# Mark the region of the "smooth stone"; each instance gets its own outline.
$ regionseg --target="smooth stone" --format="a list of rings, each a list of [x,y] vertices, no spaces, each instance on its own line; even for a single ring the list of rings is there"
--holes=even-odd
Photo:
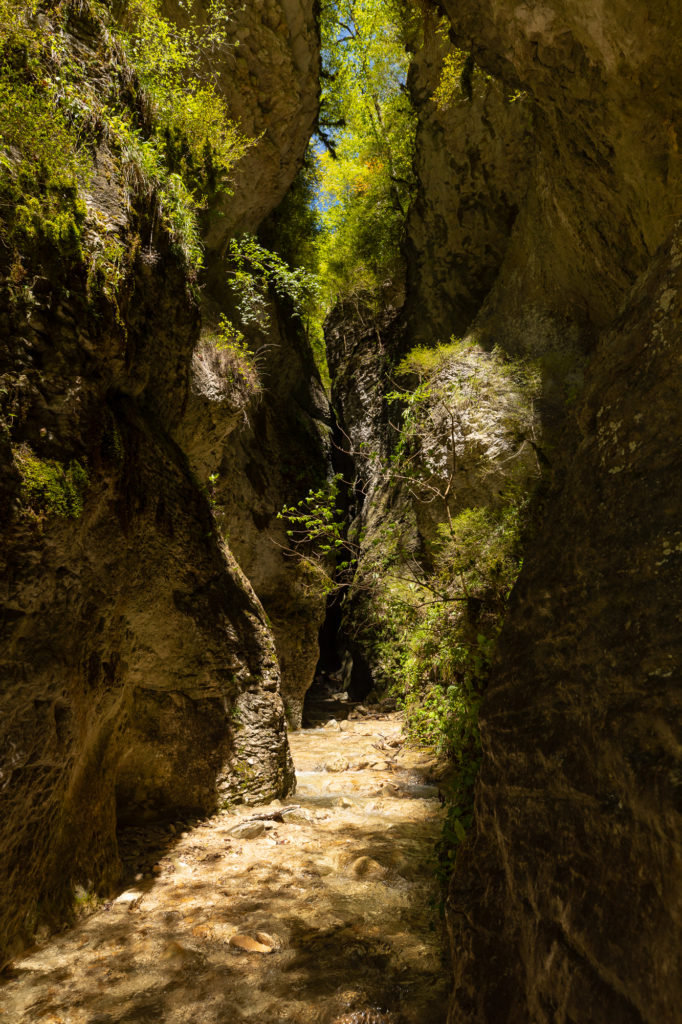
[[[250,822],[246,821],[239,824],[230,830],[230,835],[238,839],[252,839],[262,835],[265,831],[265,824],[261,821],[254,821]]]
[[[114,904],[117,905],[132,907],[136,902],[142,898],[143,893],[137,890],[129,890],[124,892],[114,900]]]
[[[282,817],[285,824],[289,823],[308,824],[313,820],[310,813],[301,808],[293,808],[289,809],[285,808],[282,811]]]
[[[229,940],[229,945],[234,948],[249,952],[255,952],[263,954],[268,954],[273,952],[273,946],[262,942],[247,935],[241,934],[235,934]],[[265,933],[258,933],[262,935]]]
[[[387,869],[377,861],[370,857],[366,856],[361,856],[352,862],[350,866],[351,873],[358,877],[382,878],[386,875]]]

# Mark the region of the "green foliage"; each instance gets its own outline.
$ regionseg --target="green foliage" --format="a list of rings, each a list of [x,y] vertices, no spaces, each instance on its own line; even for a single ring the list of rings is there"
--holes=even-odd
[[[87,181],[90,171],[90,158],[81,146],[64,110],[57,105],[49,82],[39,79],[41,56],[38,37],[27,30],[21,5],[4,0],[0,7],[0,196],[0,238],[7,248],[15,242],[21,247],[32,246],[40,249],[52,245],[65,257],[80,255],[85,208],[78,196],[78,187]]]
[[[43,460],[36,456],[26,444],[14,448],[14,460],[21,477],[20,499],[25,513],[39,519],[49,516],[55,516],[65,518],[78,518],[83,512],[84,493],[89,485],[88,473],[80,462],[73,460],[66,464],[53,460]]]
[[[327,391],[331,388],[323,326],[324,312],[321,301],[322,292],[318,278],[319,263],[317,243],[320,229],[315,207],[319,181],[316,155],[310,146],[305,161],[285,199],[260,232],[262,239],[270,249],[275,250],[291,268],[306,271],[311,284],[300,306],[299,312],[321,380]]]
[[[537,468],[533,447],[533,402],[539,386],[537,368],[529,361],[509,360],[500,351],[485,352],[472,341],[453,340],[444,346],[413,349],[395,369],[396,389],[387,396],[394,433],[391,453],[387,458],[366,450],[355,457],[369,460],[366,475],[388,481],[384,497],[376,499],[349,596],[356,638],[367,652],[378,688],[392,688],[404,710],[406,732],[413,742],[429,746],[452,766],[446,825],[439,853],[440,872],[447,879],[457,846],[472,823],[473,787],[480,759],[478,710],[510,593],[521,567],[521,536],[527,519],[528,497]],[[467,506],[459,482],[468,490],[472,471],[481,485],[481,505]],[[483,484],[491,473],[496,484]]]
[[[442,63],[440,77],[432,98],[439,110],[446,110],[465,93],[462,83],[462,77],[467,64],[467,55],[459,50],[454,50],[445,54]]]
[[[215,50],[226,46],[225,30],[229,17],[226,5],[216,0],[207,3],[207,21],[201,24],[191,15],[187,27],[180,27],[163,16],[159,0],[127,0],[120,18],[119,36],[124,44],[126,52],[152,104],[157,136],[167,165],[179,173],[184,180],[203,187],[207,177],[222,176],[223,182],[236,161],[243,153],[247,143],[229,117],[224,101],[217,89],[218,71],[211,58]]]
[[[442,53],[439,81],[431,99],[440,111],[445,111],[455,105],[472,101],[475,90],[486,86],[492,79],[475,64],[473,55],[452,46],[449,35],[451,26],[447,17],[442,16],[435,33],[439,39]]]
[[[217,329],[204,337],[197,351],[197,357],[207,368],[211,372],[231,388],[230,401],[238,408],[245,409],[248,404],[260,396],[262,389],[256,354],[249,348],[243,333],[224,315],[219,318]]]
[[[276,517],[288,523],[286,531],[290,544],[287,552],[307,574],[310,589],[328,594],[340,586],[340,578],[352,568],[350,557],[339,560],[347,551],[348,547],[345,537],[345,514],[340,505],[341,475],[337,474],[320,488],[310,490],[306,497],[293,506],[283,508]]]
[[[162,146],[156,135],[146,139],[141,130],[134,127],[128,117],[111,112],[106,112],[107,126],[110,140],[116,147],[120,155],[123,178],[128,190],[128,200],[131,206],[136,196],[142,196],[150,203],[155,204],[158,216],[176,250],[195,273],[203,267],[203,253],[197,218],[197,202],[180,174],[169,171],[164,159]]]
[[[386,282],[400,277],[401,247],[405,220],[414,185],[412,166],[416,120],[405,86],[409,58],[404,47],[407,35],[414,30],[415,12],[397,0],[324,0],[321,6],[323,80],[321,136],[328,148],[319,154],[319,206],[320,210],[319,265],[325,310],[331,308],[339,298],[358,293],[377,293]]]
[[[464,341],[452,338],[449,344],[442,344],[432,347],[418,346],[412,349],[399,363],[395,372],[398,377],[413,374],[422,379],[430,376],[449,365],[456,359],[461,357],[464,353],[471,352],[476,348],[472,341]]]
[[[267,306],[269,289],[272,288],[278,297],[290,303],[293,315],[300,318],[303,310],[318,288],[316,278],[303,268],[292,268],[275,252],[263,247],[252,235],[244,234],[241,238],[231,240],[229,250],[233,266],[231,273],[231,283],[239,298],[238,310],[242,324],[247,327],[252,326],[267,330],[270,323]]]
[[[303,164],[285,198],[267,221],[259,233],[262,241],[269,248],[276,251],[287,264],[295,269],[301,267],[314,276],[317,271],[317,255],[316,242],[320,228],[315,207],[319,185],[319,178],[316,154],[313,147],[309,145]]]
[[[226,9],[218,0],[210,4],[208,20],[201,27],[190,17],[188,27],[179,28],[161,14],[161,0],[132,0],[112,6],[94,0],[47,2],[43,0],[0,0],[0,240],[20,261],[26,252],[36,252],[43,261],[51,250],[64,257],[88,261],[93,278],[111,298],[125,276],[126,262],[119,243],[83,228],[86,214],[82,196],[93,175],[95,151],[103,139],[119,155],[130,207],[144,198],[154,227],[163,226],[192,274],[201,269],[202,255],[196,216],[203,197],[219,188],[225,192],[229,172],[247,144],[229,117],[217,88],[211,53],[225,44]],[[75,22],[88,21],[92,53],[73,46],[69,35]]]
[[[454,460],[465,458],[470,466],[487,456],[476,438],[491,437],[491,431],[506,436],[508,443],[517,442],[519,452],[532,436],[533,404],[540,385],[539,369],[530,359],[511,360],[498,350],[486,354],[472,340],[462,341],[452,339],[450,343],[430,349],[416,348],[403,359],[395,370],[397,381],[405,380],[405,386],[388,394],[387,399],[400,414],[400,429],[392,460],[392,471],[404,479],[414,481],[413,497],[437,499],[439,487],[448,491],[447,480],[435,486],[432,476],[448,472],[452,480]],[[510,458],[507,473],[510,479],[526,472],[526,461]],[[452,469],[445,471],[449,458]]]
[[[328,484],[316,490],[311,489],[306,497],[296,505],[282,509],[278,514],[278,519],[285,519],[289,524],[287,535],[294,545],[313,545],[321,554],[328,554],[343,547],[343,510],[337,507],[342,476],[337,474]]]
[[[406,523],[384,528],[361,563],[352,587],[356,604],[357,638],[371,651],[376,681],[382,681],[398,696],[408,739],[431,749],[450,764],[447,788],[447,816],[438,849],[438,875],[446,884],[458,846],[468,833],[473,817],[473,789],[480,762],[479,707],[509,595],[521,567],[521,530],[525,520],[527,503],[520,493],[509,491],[497,507],[469,508],[439,524],[432,562],[427,568],[405,549],[403,539]]]

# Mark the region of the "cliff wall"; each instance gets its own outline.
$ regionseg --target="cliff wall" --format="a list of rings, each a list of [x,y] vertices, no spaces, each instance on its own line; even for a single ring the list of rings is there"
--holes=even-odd
[[[222,374],[221,359],[201,360],[207,327],[187,263],[155,212],[154,193],[133,193],[119,147],[104,132],[95,155],[95,172],[83,199],[83,245],[67,252],[61,234],[31,236],[2,253],[2,438],[2,651],[0,830],[2,959],[29,940],[39,920],[60,924],[69,913],[74,884],[105,893],[118,878],[117,820],[173,814],[182,809],[206,812],[223,802],[281,796],[294,786],[274,638],[260,602],[225,541],[205,480],[222,458],[225,440],[245,414],[248,398]],[[317,106],[318,41],[312,1],[244,5],[232,27],[241,46],[220,52],[222,88],[246,130],[258,136],[222,210],[207,212],[207,228],[219,223],[217,249],[235,227],[252,227],[281,200],[303,157]],[[115,95],[122,106],[138,104],[136,86],[96,15],[83,6],[68,11],[63,43],[87,81],[86,95]],[[115,259],[116,289],[102,284],[93,268]],[[216,273],[209,244],[207,278]],[[44,15],[31,31],[47,31]]]
[[[445,3],[455,40],[510,94],[520,93],[532,126],[518,137],[526,151],[526,175],[513,200],[518,209],[504,246],[497,249],[498,271],[469,328],[484,344],[537,355],[553,401],[540,407],[551,487],[535,510],[541,526],[528,548],[480,715],[483,750],[473,837],[459,850],[448,906],[456,985],[449,1020],[472,1022],[674,1021],[679,1003],[680,891],[679,721],[679,556],[675,520],[679,506],[679,244],[674,226],[680,214],[680,12],[676,4],[610,0],[602,4],[549,0],[540,6],[485,0],[479,3]],[[510,122],[484,121],[474,98],[463,138],[505,137]],[[506,180],[506,164],[479,147],[482,181]],[[555,387],[575,365],[584,367],[586,389]],[[479,215],[485,215],[485,189],[480,189]]]
[[[417,193],[407,223],[407,300],[402,312],[361,326],[357,310],[339,310],[327,333],[336,402],[357,467],[354,538],[359,550],[358,578],[345,611],[346,640],[371,682],[390,682],[406,666],[393,658],[415,635],[392,623],[391,591],[406,605],[405,582],[443,585],[443,566],[433,554],[434,528],[464,507],[492,509],[514,474],[509,455],[524,454],[517,483],[535,493],[526,522],[523,562],[479,711],[483,751],[471,836],[459,846],[447,904],[455,985],[448,1019],[455,1024],[582,1024],[592,1022],[673,1022],[679,1015],[682,924],[680,780],[680,534],[680,268],[681,163],[679,147],[682,23],[678,6],[670,2],[551,0],[539,5],[499,0],[452,0],[425,14],[423,43],[417,47],[408,82],[419,117],[416,147]],[[526,415],[504,415],[509,392],[492,370],[498,356],[536,371]],[[411,359],[418,375],[410,380],[395,370],[415,341],[432,352]],[[439,91],[448,57],[460,63],[454,89]],[[462,618],[452,614],[451,642],[462,637]],[[407,407],[385,397],[404,384]],[[402,450],[412,459],[408,477],[394,454]],[[434,674],[442,651],[440,636],[431,651]],[[478,629],[488,595],[473,610]],[[442,683],[458,679],[456,664]]]

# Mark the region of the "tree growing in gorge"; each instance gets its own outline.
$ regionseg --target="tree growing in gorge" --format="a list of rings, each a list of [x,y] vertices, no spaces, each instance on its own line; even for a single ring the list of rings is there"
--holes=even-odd
[[[319,179],[317,202],[321,228],[318,245],[319,265],[325,305],[328,310],[337,299],[359,293],[376,293],[387,280],[395,277],[400,261],[400,243],[414,182],[412,163],[415,129],[415,116],[406,87],[409,58],[405,43],[416,26],[417,13],[400,0],[324,0],[321,9],[322,55],[322,106],[317,150]]]

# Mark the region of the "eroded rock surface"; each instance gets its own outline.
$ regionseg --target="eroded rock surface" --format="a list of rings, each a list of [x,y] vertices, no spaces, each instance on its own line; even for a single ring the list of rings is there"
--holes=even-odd
[[[314,0],[252,0],[246,3],[228,2],[227,43],[221,46],[219,58],[219,87],[225,98],[231,115],[239,124],[244,136],[255,141],[234,171],[234,185],[238,203],[229,198],[220,203],[220,216],[211,218],[205,241],[211,250],[221,253],[230,237],[242,231],[253,232],[284,197],[301,165],[317,117],[319,94],[319,39]],[[182,23],[187,13],[173,0],[164,0],[167,14]],[[199,0],[195,14],[206,8],[206,0]]]
[[[531,135],[526,141],[533,162],[500,276],[487,301],[481,327],[496,343],[529,349],[536,343],[545,349],[555,323],[559,338],[578,324],[588,345],[595,329],[608,325],[636,279],[668,236],[679,213],[679,184],[682,167],[676,130],[682,98],[675,69],[679,52],[679,11],[674,3],[663,0],[652,6],[632,0],[607,0],[596,13],[589,0],[550,0],[541,6],[515,3],[510,0],[486,0],[482,3],[444,3],[458,44],[473,54],[484,70],[499,78],[506,92],[522,91],[530,101]]]
[[[582,439],[564,486],[529,557],[503,639],[500,661],[481,712],[485,757],[478,793],[476,839],[460,856],[450,895],[450,917],[457,988],[451,1019],[479,1021],[675,1021],[680,1000],[678,956],[682,926],[680,780],[682,776],[681,711],[677,681],[680,661],[679,606],[682,542],[678,519],[681,421],[679,407],[682,252],[678,238],[661,255],[613,330],[606,335],[590,368],[590,388],[580,416]],[[506,965],[493,979],[484,965],[493,961]]]
[[[256,352],[264,392],[257,403],[241,419],[216,469],[219,475],[215,493],[222,512],[229,545],[261,600],[274,634],[289,725],[297,729],[301,724],[303,699],[312,682],[319,655],[318,633],[325,616],[326,596],[305,573],[291,552],[291,541],[287,534],[288,521],[277,517],[284,507],[294,506],[312,489],[323,487],[330,475],[331,414],[328,402],[299,320],[289,321],[283,311],[273,306],[272,324]]]
[[[456,987],[449,1020],[475,1022],[674,1021],[679,1008],[680,888],[680,810],[676,787],[680,770],[679,705],[675,680],[679,673],[679,562],[675,521],[679,511],[679,243],[670,234],[680,210],[680,160],[675,126],[680,113],[679,63],[682,26],[677,5],[612,0],[599,6],[550,0],[542,7],[488,0],[483,3],[446,3],[456,39],[510,90],[522,90],[531,103],[533,160],[527,187],[496,279],[473,326],[481,338],[509,350],[538,353],[550,378],[579,354],[597,351],[586,366],[587,393],[575,410],[578,428],[548,450],[556,485],[542,506],[547,518],[528,552],[482,712],[483,764],[477,798],[475,836],[459,853],[449,905]],[[544,426],[562,422],[556,401]]]
[[[273,634],[260,602],[221,536],[202,478],[244,410],[220,379],[220,366],[201,364],[201,314],[184,265],[144,204],[125,205],[120,163],[103,143],[89,196],[86,228],[134,253],[117,305],[92,297],[85,268],[42,250],[29,253],[26,288],[18,288],[10,254],[2,257],[2,429],[0,438],[2,545],[2,690],[0,759],[0,859],[4,881],[0,906],[0,961],[22,948],[41,920],[58,926],[70,912],[75,884],[105,892],[115,883],[120,867],[115,836],[116,820],[164,816],[183,808],[205,813],[225,801],[270,799],[288,792],[294,784]],[[317,102],[316,31],[312,2],[241,5],[237,29],[244,40],[262,36],[246,70],[226,61],[222,82],[240,96],[243,128],[262,133],[263,146],[249,150],[249,166],[229,202],[232,226],[251,227],[282,198],[303,156]],[[83,15],[76,52],[98,70],[102,48],[96,20]],[[270,63],[257,57],[264,46],[273,52]]]
[[[417,193],[409,212],[407,227],[407,252],[408,260],[406,312],[412,337],[416,342],[429,345],[463,335],[493,285],[506,252],[516,218],[526,193],[534,145],[532,121],[527,98],[504,87],[501,82],[472,65],[466,70],[466,55],[457,55],[459,75],[455,75],[451,94],[445,94],[439,102],[438,88],[443,72],[443,62],[455,54],[436,12],[424,12],[423,37],[410,67],[409,88],[417,114],[416,159]]]

